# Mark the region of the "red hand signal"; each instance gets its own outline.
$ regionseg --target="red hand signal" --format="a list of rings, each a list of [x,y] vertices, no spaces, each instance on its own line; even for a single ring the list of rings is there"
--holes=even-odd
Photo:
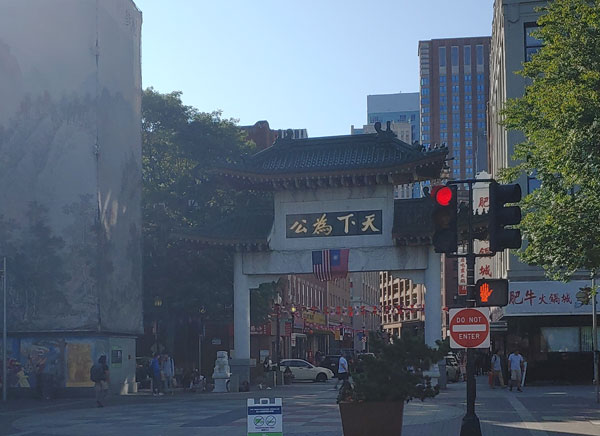
[[[488,300],[492,293],[493,293],[493,289],[490,289],[489,284],[485,283],[480,286],[480,298],[482,302],[488,302]]]

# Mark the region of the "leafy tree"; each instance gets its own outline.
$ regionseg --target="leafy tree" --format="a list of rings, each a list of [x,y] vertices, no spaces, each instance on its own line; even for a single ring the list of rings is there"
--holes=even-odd
[[[245,135],[236,125],[235,120],[222,118],[220,112],[204,113],[182,103],[180,92],[162,94],[151,88],[144,90],[142,100],[143,183],[144,293],[145,314],[152,319],[160,319],[167,323],[167,330],[174,332],[174,322],[199,316],[200,310],[204,319],[226,320],[232,315],[233,263],[231,254],[228,250],[198,248],[171,238],[174,232],[202,230],[206,226],[212,225],[230,214],[239,213],[251,205],[269,204],[270,198],[260,193],[234,190],[209,177],[210,170],[220,165],[239,161],[254,150],[254,144],[247,141]],[[159,307],[154,307],[154,300],[158,295],[164,303]],[[172,335],[167,346],[172,348]]]
[[[600,98],[600,2],[585,0],[556,0],[548,3],[538,23],[541,27],[536,36],[544,41],[544,46],[526,63],[520,74],[531,80],[523,97],[509,101],[504,112],[506,127],[524,132],[526,140],[515,147],[514,159],[519,162],[516,166],[505,171],[504,176],[507,180],[515,179],[522,174],[535,175],[541,182],[541,186],[523,199],[522,205],[525,215],[521,227],[528,244],[519,254],[525,262],[543,267],[549,276],[555,279],[567,280],[579,269],[596,271],[600,266]]]

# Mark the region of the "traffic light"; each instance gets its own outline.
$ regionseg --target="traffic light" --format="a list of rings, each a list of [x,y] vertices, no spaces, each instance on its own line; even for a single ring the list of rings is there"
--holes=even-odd
[[[441,185],[439,186],[434,186],[432,190],[431,197],[434,203],[433,218],[434,227],[433,244],[436,253],[453,253],[457,251],[458,240],[457,217],[457,185]]]
[[[483,307],[498,306],[502,307],[508,305],[508,280],[504,279],[479,279],[475,286],[475,298],[477,307]]]
[[[517,229],[508,229],[504,226],[520,224],[521,219],[521,210],[519,206],[504,206],[508,203],[515,203],[521,201],[521,189],[519,184],[511,184],[501,185],[494,181],[489,184],[489,223],[488,227],[490,247],[490,251],[494,252],[498,252],[508,248],[516,249],[521,247],[522,242],[521,237],[521,232]]]

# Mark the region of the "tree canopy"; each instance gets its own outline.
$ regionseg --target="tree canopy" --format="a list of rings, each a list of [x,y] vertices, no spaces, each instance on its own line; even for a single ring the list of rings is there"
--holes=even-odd
[[[543,45],[519,73],[530,80],[523,97],[509,100],[504,113],[504,123],[510,129],[522,131],[527,139],[515,147],[514,158],[518,164],[504,172],[505,179],[515,179],[522,174],[535,175],[542,185],[523,199],[522,206],[525,216],[520,226],[528,243],[519,254],[524,261],[543,267],[551,278],[567,280],[580,269],[596,271],[600,266],[600,123],[600,2],[585,0],[554,0],[542,9],[543,13],[538,22],[540,29],[533,35],[543,41]]]
[[[215,222],[230,214],[269,198],[261,193],[236,191],[208,177],[209,170],[219,165],[238,161],[254,150],[254,144],[246,140],[245,134],[237,127],[235,120],[222,118],[220,112],[204,113],[182,103],[180,92],[162,94],[151,88],[144,90],[142,100],[143,185],[144,287],[145,313],[166,320],[190,318],[202,313],[204,318],[224,320],[231,316],[233,271],[231,253],[225,250],[197,248],[173,239],[171,234],[182,229],[194,230]],[[159,309],[154,307],[154,297],[159,297],[163,303]]]

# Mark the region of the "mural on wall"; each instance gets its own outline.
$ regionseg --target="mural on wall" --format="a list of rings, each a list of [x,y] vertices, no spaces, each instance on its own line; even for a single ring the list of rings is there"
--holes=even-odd
[[[66,351],[67,361],[67,374],[66,387],[90,387],[95,385],[90,379],[90,369],[93,365],[92,352],[92,345],[89,343],[68,343]]]
[[[16,0],[7,2],[10,14],[0,15],[0,107],[0,222],[0,252],[9,254],[9,331],[36,331],[83,330],[142,333],[141,288],[141,171],[140,108],[141,92],[140,49],[141,14],[130,0],[100,1],[66,0],[57,5],[38,1],[36,12],[45,19],[30,26],[13,26],[14,22],[31,22],[30,6]],[[98,63],[89,41],[99,41],[103,61]],[[56,63],[48,63],[48,59],[61,59]],[[68,21],[68,26],[56,25]]]
[[[36,388],[41,377],[48,375],[52,376],[58,386],[64,386],[64,378],[63,374],[64,362],[64,341],[57,340],[37,339],[22,339],[20,345],[20,353],[19,360],[16,364],[16,380],[8,386],[15,387],[27,387]]]

